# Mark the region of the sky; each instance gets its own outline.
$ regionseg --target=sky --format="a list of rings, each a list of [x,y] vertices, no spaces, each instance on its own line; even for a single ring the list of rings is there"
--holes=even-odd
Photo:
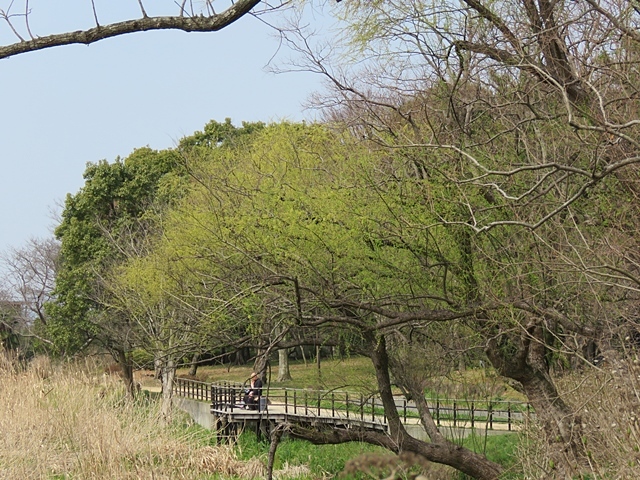
[[[313,120],[304,105],[311,93],[321,89],[321,79],[309,73],[272,74],[266,67],[278,50],[279,43],[272,30],[255,18],[246,16],[227,28],[213,33],[145,32],[108,39],[86,46],[76,45],[57,47],[0,60],[0,160],[1,164],[0,213],[0,254],[25,246],[29,239],[50,237],[66,195],[76,193],[84,183],[82,176],[87,163],[126,157],[136,148],[148,146],[154,149],[172,148],[183,137],[203,128],[209,120],[223,121],[228,116],[237,126],[243,121]],[[67,0],[61,2],[30,0],[30,27],[35,36],[91,27],[91,2],[87,0]],[[121,0],[117,2],[95,1],[101,24],[138,16],[137,0]],[[174,0],[153,0],[146,9],[149,16],[176,13]],[[14,41],[6,24],[0,23],[0,43],[5,45]],[[0,9],[6,9],[10,0],[0,0]],[[282,51],[275,58],[284,60],[290,54]]]

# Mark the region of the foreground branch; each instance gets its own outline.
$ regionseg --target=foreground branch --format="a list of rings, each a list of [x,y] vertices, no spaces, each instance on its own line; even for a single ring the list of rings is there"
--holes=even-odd
[[[120,22],[104,26],[99,26],[86,30],[81,30],[34,38],[30,40],[0,47],[0,59],[20,54],[41,50],[52,47],[74,44],[90,44],[101,40],[126,34],[154,30],[181,30],[187,32],[212,32],[220,30],[246,15],[254,7],[259,4],[261,0],[240,0],[221,13],[209,16],[196,16],[192,17],[178,16],[146,17]]]

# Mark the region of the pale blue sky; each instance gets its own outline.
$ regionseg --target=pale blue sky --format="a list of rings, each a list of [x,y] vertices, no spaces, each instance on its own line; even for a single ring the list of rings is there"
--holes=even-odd
[[[304,73],[271,74],[264,68],[279,47],[272,31],[255,18],[245,17],[226,29],[215,33],[146,32],[109,39],[87,46],[63,46],[0,60],[0,89],[1,101],[0,156],[2,163],[2,187],[0,191],[0,252],[23,245],[29,238],[48,236],[54,223],[51,214],[69,193],[75,193],[83,184],[82,176],[87,162],[125,157],[135,148],[148,145],[156,150],[171,147],[182,137],[202,128],[211,118],[220,121],[229,116],[237,125],[243,120],[276,121],[310,119],[310,114],[302,109],[309,94],[320,88],[320,78]],[[34,34],[42,35],[91,26],[90,0],[66,0],[62,2],[31,0],[31,27]],[[136,16],[137,0],[96,2],[102,22],[125,19],[129,12]],[[167,5],[175,11],[175,2],[167,0],[153,0],[157,10],[147,8],[149,15],[167,14]],[[0,43],[5,44],[11,40],[3,23],[0,27]],[[9,0],[0,0],[0,8],[5,8]],[[109,7],[110,2],[123,6]]]

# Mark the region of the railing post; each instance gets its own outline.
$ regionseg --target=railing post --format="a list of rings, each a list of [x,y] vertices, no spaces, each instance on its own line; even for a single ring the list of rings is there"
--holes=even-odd
[[[512,427],[512,415],[511,402],[509,402],[508,405],[508,431],[511,431]]]
[[[317,393],[317,414],[319,418],[321,415],[321,395],[319,391]]]
[[[456,427],[457,415],[457,404],[454,400],[453,405],[453,426]]]
[[[490,401],[489,403],[488,410],[488,415],[489,429],[492,430],[493,430],[493,405]]]
[[[285,414],[288,414],[288,392],[285,388],[284,393],[284,406]]]
[[[403,414],[404,422],[406,425],[407,421],[407,402],[406,398],[403,398]]]
[[[372,422],[376,421],[375,420],[375,400],[373,396],[371,398],[372,417]]]
[[[305,389],[304,394],[304,400],[305,416],[308,416],[308,393]]]
[[[436,422],[439,427],[440,425],[440,403],[438,398],[436,401]]]
[[[345,394],[346,412],[346,418],[349,419],[349,395],[347,391]]]
[[[335,394],[333,391],[331,394],[331,405],[332,417],[335,417]]]
[[[475,410],[475,406],[473,401],[471,404],[471,428],[474,428],[474,424],[475,418],[474,419]]]
[[[364,399],[363,394],[360,394],[360,419],[362,423],[364,420]]]
[[[294,414],[297,414],[297,392],[298,391],[294,390]]]
[[[233,414],[234,407],[235,405],[235,387],[230,387],[229,394],[230,392],[230,410]]]

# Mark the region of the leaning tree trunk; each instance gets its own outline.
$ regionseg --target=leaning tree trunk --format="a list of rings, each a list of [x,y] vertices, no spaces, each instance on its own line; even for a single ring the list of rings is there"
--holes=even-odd
[[[389,368],[389,360],[384,336],[377,338],[371,333],[367,333],[367,339],[371,344],[370,355],[375,371],[376,378],[388,425],[388,433],[361,429],[354,425],[347,429],[340,429],[319,425],[305,426],[291,423],[287,427],[292,437],[305,439],[317,444],[335,444],[353,441],[364,442],[381,446],[397,454],[405,452],[411,453],[433,462],[448,465],[474,478],[482,480],[496,480],[502,472],[502,467],[483,456],[468,449],[455,444],[438,434],[432,434],[430,442],[422,441],[410,436],[402,424],[392,392]]]
[[[584,448],[581,442],[582,435],[581,417],[561,397],[550,374],[550,369],[545,357],[547,350],[544,335],[544,329],[538,325],[529,325],[522,338],[517,341],[513,339],[508,340],[511,346],[517,346],[516,353],[506,356],[504,352],[509,351],[504,344],[505,338],[495,337],[489,341],[486,350],[487,355],[493,365],[501,375],[518,381],[522,386],[524,392],[534,409],[537,418],[542,426],[551,455],[550,462],[556,472],[557,477],[570,477],[579,473],[580,466],[584,465],[586,458]]]
[[[388,424],[390,437],[399,447],[398,453],[403,451],[412,452],[434,462],[448,465],[474,478],[486,480],[492,480],[497,479],[502,471],[502,467],[483,456],[453,443],[440,434],[429,430],[430,423],[424,426],[430,434],[431,442],[425,442],[414,438],[408,434],[401,421],[393,395],[390,377],[390,365],[384,335],[376,339],[370,338],[374,345],[371,351],[371,359],[375,370],[378,387]]]

